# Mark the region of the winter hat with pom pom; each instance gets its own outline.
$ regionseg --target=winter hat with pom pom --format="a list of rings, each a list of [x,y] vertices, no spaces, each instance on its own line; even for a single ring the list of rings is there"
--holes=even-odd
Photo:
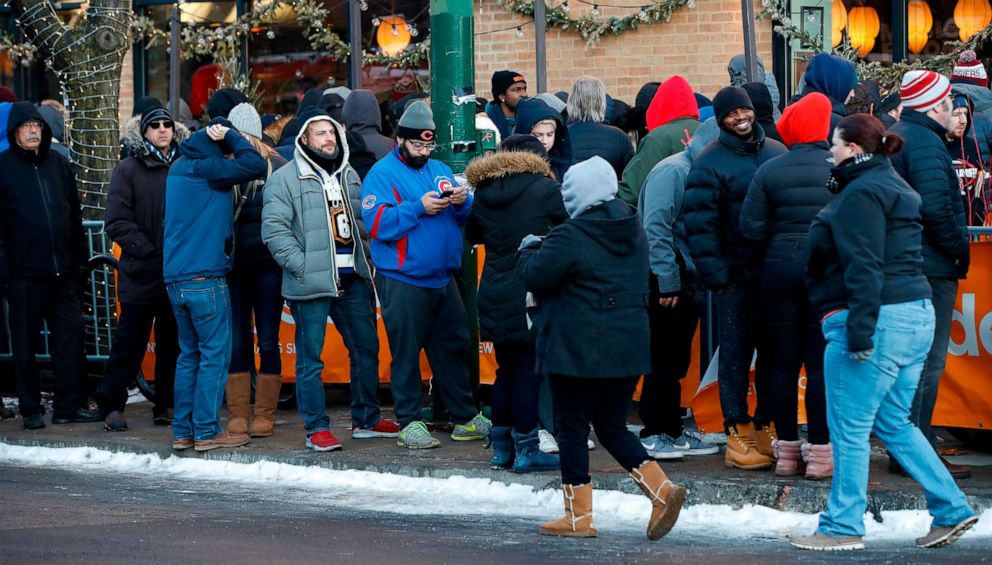
[[[959,58],[953,69],[950,79],[951,84],[972,84],[988,88],[989,81],[986,69],[973,50],[965,50],[960,53]]]

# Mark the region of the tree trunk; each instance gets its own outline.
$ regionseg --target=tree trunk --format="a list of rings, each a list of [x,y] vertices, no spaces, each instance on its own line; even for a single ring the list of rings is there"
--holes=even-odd
[[[42,0],[11,0],[11,7],[19,26],[28,38],[38,49],[39,55],[58,77],[63,90],[63,101],[69,113],[66,125],[70,158],[76,177],[85,219],[102,219],[111,175],[120,155],[118,112],[120,84],[123,59],[127,51],[131,13],[129,0],[92,0],[82,21],[70,28],[61,22],[49,2]]]

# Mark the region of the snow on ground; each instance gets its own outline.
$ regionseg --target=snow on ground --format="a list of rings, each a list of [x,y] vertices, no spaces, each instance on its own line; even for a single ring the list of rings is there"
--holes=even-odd
[[[164,459],[155,454],[137,454],[114,452],[92,448],[56,448],[16,446],[0,443],[0,463],[16,466],[59,467],[76,471],[147,476],[159,479],[247,484],[259,490],[267,489],[287,500],[286,493],[294,493],[307,504],[322,504],[373,511],[384,510],[409,515],[490,515],[542,519],[557,517],[561,511],[561,491],[548,489],[536,491],[530,486],[457,476],[444,479],[412,477],[352,470],[342,471],[269,462],[258,462],[249,464],[171,456]],[[688,535],[751,538],[758,537],[781,538],[794,533],[811,533],[817,525],[817,515],[780,511],[760,506],[748,506],[738,509],[725,505],[699,505],[684,508],[674,532]],[[650,506],[644,496],[597,490],[594,503],[597,528],[608,530],[644,529]],[[881,524],[866,513],[867,540],[911,540],[927,531],[931,517],[924,511],[884,511]],[[992,510],[986,510],[977,526],[965,535],[970,538],[992,538]]]

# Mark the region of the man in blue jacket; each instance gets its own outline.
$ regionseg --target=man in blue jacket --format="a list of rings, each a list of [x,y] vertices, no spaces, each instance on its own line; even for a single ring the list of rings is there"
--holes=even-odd
[[[214,118],[205,129],[195,133],[179,146],[180,157],[170,169],[166,187],[164,233],[164,279],[177,322],[181,352],[176,367],[174,393],[173,448],[179,450],[194,447],[197,452],[223,447],[237,447],[249,442],[248,434],[232,434],[221,429],[218,415],[225,388],[231,354],[231,311],[229,295],[225,277],[231,269],[233,233],[233,201],[230,191],[233,186],[263,177],[267,171],[266,162],[225,118]]]
[[[463,240],[460,228],[467,221],[472,200],[465,188],[457,186],[451,169],[441,162],[428,158],[435,147],[435,126],[430,106],[418,100],[409,106],[400,119],[397,130],[397,146],[370,170],[362,189],[362,216],[369,233],[372,260],[377,270],[375,280],[391,352],[391,386],[397,421],[402,428],[397,444],[414,450],[440,446],[419,418],[422,398],[419,353],[424,349],[433,371],[434,384],[456,424],[450,438],[457,441],[483,439],[492,424],[476,409],[468,384],[467,364],[470,347],[467,315],[452,274],[461,268]]]

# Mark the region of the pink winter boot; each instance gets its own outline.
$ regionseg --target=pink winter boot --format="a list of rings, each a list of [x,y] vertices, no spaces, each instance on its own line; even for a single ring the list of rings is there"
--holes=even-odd
[[[777,439],[772,442],[774,454],[777,460],[775,471],[776,476],[793,476],[802,475],[805,469],[805,464],[801,452],[802,440],[788,441]]]
[[[832,444],[816,444],[804,443],[801,448],[803,459],[806,463],[805,479],[820,480],[832,477],[834,468],[832,449]]]

